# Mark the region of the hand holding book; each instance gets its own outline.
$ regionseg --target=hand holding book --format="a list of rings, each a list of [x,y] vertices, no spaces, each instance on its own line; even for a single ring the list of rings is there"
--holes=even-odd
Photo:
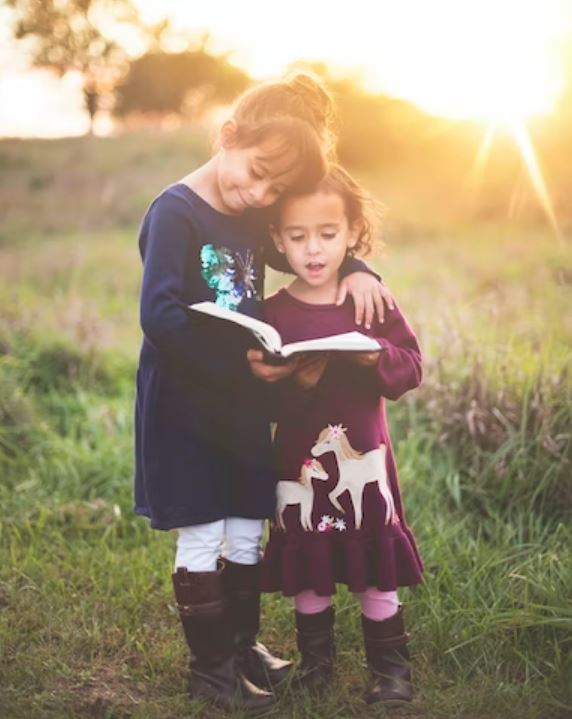
[[[246,356],[252,372],[254,376],[266,382],[272,383],[280,381],[286,378],[296,371],[300,363],[301,355],[286,359],[279,358],[279,364],[274,363],[270,363],[266,360],[270,355],[261,350],[249,349]]]
[[[379,351],[374,351],[372,352],[355,352],[351,353],[350,357],[351,361],[363,367],[371,367],[377,364],[379,357]]]
[[[294,373],[295,378],[297,383],[305,389],[309,389],[317,385],[321,378],[325,370],[329,360],[329,352],[321,352],[309,354],[304,358],[302,358]]]

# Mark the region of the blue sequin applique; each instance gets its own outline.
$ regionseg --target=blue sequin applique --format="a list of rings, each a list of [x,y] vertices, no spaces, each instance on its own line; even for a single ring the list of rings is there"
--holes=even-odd
[[[211,244],[202,245],[200,256],[202,269],[201,274],[210,289],[214,289],[216,294],[215,304],[228,309],[236,310],[244,298],[259,298],[255,286],[256,278],[256,271],[254,265],[254,253],[249,250],[246,254],[246,260],[238,253],[223,247],[217,248]]]

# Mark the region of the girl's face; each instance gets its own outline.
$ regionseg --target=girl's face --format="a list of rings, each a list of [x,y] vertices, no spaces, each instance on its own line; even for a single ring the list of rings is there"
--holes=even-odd
[[[340,195],[321,191],[314,194],[290,197],[285,200],[281,209],[279,226],[271,232],[278,251],[284,254],[299,281],[309,289],[329,289],[337,286],[339,269],[349,249],[355,246],[358,236],[358,226],[350,226],[346,213],[344,200]]]
[[[281,142],[280,138],[269,138],[259,144],[247,147],[237,145],[234,141],[234,129],[231,123],[227,123],[223,128],[217,166],[217,188],[223,211],[232,214],[240,214],[250,208],[262,208],[273,204],[283,192],[291,186],[296,178],[296,153],[293,149],[276,156],[277,142]]]

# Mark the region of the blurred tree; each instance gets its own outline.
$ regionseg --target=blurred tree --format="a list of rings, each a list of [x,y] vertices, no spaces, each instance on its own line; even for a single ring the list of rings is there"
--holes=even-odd
[[[336,126],[339,134],[338,153],[340,161],[356,169],[370,170],[379,168],[381,163],[385,165],[402,161],[405,154],[412,152],[426,140],[427,136],[435,132],[436,121],[411,103],[379,94],[372,94],[365,90],[359,76],[335,77],[326,63],[298,61],[289,66],[289,72],[300,71],[309,72],[319,77],[333,94],[337,110]]]
[[[164,114],[175,113],[196,118],[216,103],[229,101],[241,92],[250,83],[250,78],[245,72],[229,63],[226,56],[216,56],[209,53],[203,47],[193,51],[170,53],[154,50],[130,62],[126,76],[116,89],[115,113],[121,117],[135,112]]]
[[[6,4],[14,10],[13,32],[16,39],[29,42],[34,66],[51,69],[62,76],[71,71],[78,71],[83,77],[84,83],[83,87],[85,106],[90,118],[90,132],[92,131],[94,118],[100,104],[101,97],[112,90],[125,59],[125,51],[105,34],[103,28],[109,29],[113,22],[136,24],[139,18],[130,0],[6,0]]]
[[[340,132],[339,153],[341,161],[365,169],[373,169],[381,164],[392,164],[402,159],[405,152],[411,152],[433,123],[431,118],[408,102],[381,95],[370,94],[350,79],[341,79],[334,82],[333,89],[340,114]]]

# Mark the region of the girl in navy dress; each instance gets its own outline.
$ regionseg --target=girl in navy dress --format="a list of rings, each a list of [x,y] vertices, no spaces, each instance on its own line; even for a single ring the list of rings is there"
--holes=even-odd
[[[247,358],[248,341],[238,329],[188,311],[187,305],[207,299],[251,315],[259,315],[264,277],[264,262],[272,259],[272,243],[267,240],[268,217],[265,212],[286,189],[302,190],[322,177],[331,137],[328,127],[332,101],[320,85],[306,75],[253,88],[240,98],[232,116],[221,128],[218,148],[208,162],[166,189],[150,204],[139,233],[143,265],[140,316],[144,336],[138,365],[135,434],[135,510],[159,530],[179,530],[173,581],[178,610],[191,653],[190,695],[208,698],[226,707],[264,708],[274,701],[271,692],[262,691],[284,678],[291,664],[273,656],[255,639],[259,626],[259,545],[265,519],[274,514],[276,474],[273,466],[265,388],[250,373]],[[384,289],[363,263],[353,260],[345,264],[346,290],[353,294],[357,314],[370,321],[374,305],[382,313]],[[283,367],[258,366],[265,378],[273,382],[290,374],[298,364],[294,361]]]
[[[295,597],[297,641],[302,657],[300,680],[307,688],[322,688],[332,677],[334,662],[334,611],[330,601],[338,581],[345,584],[360,598],[366,657],[374,679],[365,697],[368,703],[411,700],[412,692],[402,608],[398,603],[396,588],[420,583],[423,566],[411,531],[406,524],[385,411],[385,398],[395,400],[421,383],[421,354],[415,335],[399,309],[395,306],[383,324],[377,322],[368,333],[378,341],[381,351],[366,353],[315,353],[312,364],[296,370],[294,376],[282,381],[275,442],[278,472],[276,520],[263,556],[263,589]],[[283,253],[297,279],[264,302],[264,319],[277,328],[284,342],[293,342],[355,330],[352,305],[336,305],[341,267],[351,253],[363,253],[371,242],[372,224],[368,216],[369,201],[361,188],[343,169],[335,165],[310,193],[288,192],[279,202],[272,236],[279,252]],[[254,350],[249,354],[255,375],[260,354]]]

